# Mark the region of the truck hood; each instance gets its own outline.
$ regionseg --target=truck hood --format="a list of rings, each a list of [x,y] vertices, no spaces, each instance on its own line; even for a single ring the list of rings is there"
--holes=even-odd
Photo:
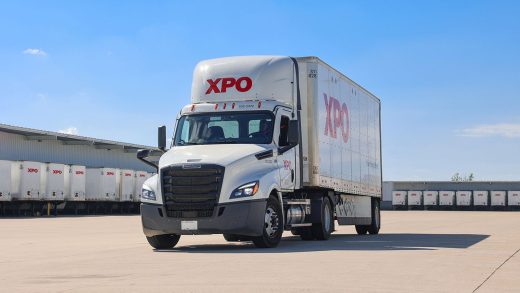
[[[270,147],[266,145],[244,144],[212,144],[210,145],[200,145],[180,146],[174,147],[171,149],[160,158],[159,164],[159,168],[174,164],[191,163],[218,164],[222,166],[226,166],[238,160],[262,151],[269,149]]]

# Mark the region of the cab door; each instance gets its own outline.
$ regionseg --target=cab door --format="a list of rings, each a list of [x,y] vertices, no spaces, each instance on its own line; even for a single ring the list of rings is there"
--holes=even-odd
[[[292,148],[282,153],[278,151],[277,164],[279,171],[281,189],[285,191],[293,191],[295,186],[296,174],[295,166],[296,162],[296,148]],[[286,109],[280,108],[278,109],[277,114],[274,135],[275,135],[274,140],[278,148],[288,145],[288,132],[290,117],[292,116],[292,112]]]

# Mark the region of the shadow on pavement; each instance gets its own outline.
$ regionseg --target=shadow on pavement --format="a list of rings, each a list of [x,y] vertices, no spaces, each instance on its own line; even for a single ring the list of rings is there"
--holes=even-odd
[[[231,242],[227,244],[207,244],[184,246],[177,247],[169,250],[154,250],[157,252],[172,252],[203,253],[282,253],[301,252],[351,250],[381,251],[398,250],[435,250],[443,248],[451,248],[462,249],[467,248],[486,239],[490,235],[470,234],[419,234],[397,233],[395,234],[365,235],[361,236],[349,234],[333,234],[328,241],[303,241],[297,236],[284,237],[278,247],[271,249],[257,249],[249,242],[245,242],[241,243]]]

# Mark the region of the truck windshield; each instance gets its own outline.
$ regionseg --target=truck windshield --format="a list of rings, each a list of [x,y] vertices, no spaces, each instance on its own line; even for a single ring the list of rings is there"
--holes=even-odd
[[[258,113],[225,113],[185,115],[180,118],[177,127],[174,142],[175,146],[191,145],[214,144],[231,144],[235,143],[244,144],[269,144],[272,142],[274,118],[270,112],[260,112]]]

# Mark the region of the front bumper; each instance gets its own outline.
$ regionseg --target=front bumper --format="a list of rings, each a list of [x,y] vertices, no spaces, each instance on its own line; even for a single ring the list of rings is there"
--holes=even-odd
[[[257,200],[217,205],[213,216],[205,218],[178,218],[168,217],[164,206],[144,203],[141,204],[141,215],[144,234],[148,237],[165,234],[191,235],[196,234],[234,234],[250,236],[260,236],[263,232],[265,211],[267,200]],[[196,220],[198,225],[198,229],[194,231],[181,230],[181,221],[192,221]]]

